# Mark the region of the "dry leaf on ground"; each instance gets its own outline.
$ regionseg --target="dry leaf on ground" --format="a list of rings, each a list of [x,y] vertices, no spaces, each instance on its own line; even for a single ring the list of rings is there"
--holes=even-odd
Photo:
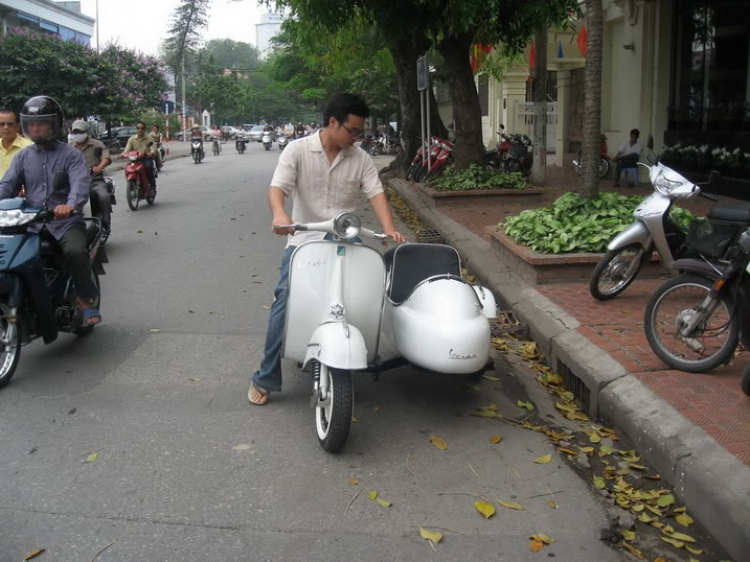
[[[475,501],[474,504],[476,510],[487,519],[493,516],[496,512],[494,507],[491,503],[482,501]]]
[[[544,547],[544,542],[534,540],[530,542],[530,550],[533,552],[541,552]]]
[[[92,463],[96,461],[98,457],[98,453],[97,452],[93,452],[88,455],[86,459],[86,463]]]
[[[526,508],[522,505],[517,503],[511,502],[506,502],[499,499],[495,500],[503,507],[514,510],[525,510]]]
[[[420,535],[425,539],[434,543],[440,543],[443,537],[442,533],[435,531],[431,531],[426,529],[422,527],[419,527]]]
[[[489,438],[489,441],[494,444],[495,444],[499,443],[502,439],[502,435],[501,435],[497,434],[499,435],[494,435]]]
[[[43,549],[37,549],[31,552],[25,556],[23,560],[26,561],[30,560],[38,556],[46,551],[46,549],[41,548]]]
[[[546,464],[552,461],[552,456],[553,455],[550,454],[543,456],[536,459],[535,460],[534,462],[538,464]]]
[[[441,450],[445,450],[448,448],[448,444],[442,439],[433,435],[429,439],[432,444],[437,448]]]

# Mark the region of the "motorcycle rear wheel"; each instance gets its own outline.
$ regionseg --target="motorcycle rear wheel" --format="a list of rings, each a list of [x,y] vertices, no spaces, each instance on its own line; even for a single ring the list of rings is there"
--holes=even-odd
[[[713,282],[702,276],[691,274],[683,274],[666,282],[659,287],[648,302],[644,318],[644,328],[650,347],[659,358],[672,368],[692,373],[705,373],[723,364],[731,358],[739,339],[739,320],[736,314],[732,315],[733,305],[732,299],[727,295],[723,296],[712,313],[703,318],[688,336],[681,336],[678,331],[694,314],[698,314],[697,309],[710,293]]]
[[[0,312],[2,312],[2,318],[0,318],[0,344],[2,351],[0,351],[0,389],[9,383],[15,372],[20,359],[21,349],[21,339],[18,332],[18,326],[17,322],[10,323],[8,319],[12,317],[17,317],[16,312],[9,307],[6,302],[0,302]]]
[[[631,244],[620,249],[607,251],[595,267],[590,278],[589,287],[590,294],[599,301],[609,300],[620,294],[634,281],[643,265],[647,262],[652,254],[651,250],[643,250],[641,244]],[[636,258],[639,262],[629,276],[625,276],[632,263]],[[628,254],[634,254],[628,259]]]
[[[140,198],[139,195],[140,188],[137,184],[135,180],[129,180],[127,185],[126,192],[126,197],[128,205],[131,211],[136,211],[138,208]]]
[[[352,421],[353,405],[353,388],[351,371],[328,368],[326,365],[320,364],[320,378],[328,377],[328,396],[324,404],[316,403],[315,410],[316,431],[319,443],[324,450],[332,453],[339,452],[343,447],[348,437]],[[314,385],[314,392],[317,394],[320,381],[316,381]]]

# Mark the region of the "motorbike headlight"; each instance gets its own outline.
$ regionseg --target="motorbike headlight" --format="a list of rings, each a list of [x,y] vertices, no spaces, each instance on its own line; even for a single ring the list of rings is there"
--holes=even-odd
[[[361,228],[361,219],[355,214],[349,212],[345,212],[338,215],[334,220],[334,230],[338,236],[344,239],[350,239],[355,237],[358,235]]]
[[[6,227],[19,226],[30,222],[35,216],[35,214],[25,213],[21,210],[17,209],[16,210],[0,211],[0,227]]]
[[[679,181],[674,181],[666,178],[662,172],[657,177],[654,183],[654,187],[661,193],[666,195],[670,194],[673,190],[678,188],[684,184]]]

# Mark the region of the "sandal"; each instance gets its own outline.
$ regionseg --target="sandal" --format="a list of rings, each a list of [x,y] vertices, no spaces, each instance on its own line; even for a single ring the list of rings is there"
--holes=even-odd
[[[102,320],[101,314],[98,307],[92,305],[88,307],[81,309],[82,316],[82,320],[83,324],[89,326],[93,326],[101,322]]]
[[[270,392],[257,386],[253,383],[251,383],[250,388],[248,392],[248,399],[251,404],[260,406],[267,405]],[[254,392],[260,395],[260,399],[256,400],[253,399],[253,394]]]

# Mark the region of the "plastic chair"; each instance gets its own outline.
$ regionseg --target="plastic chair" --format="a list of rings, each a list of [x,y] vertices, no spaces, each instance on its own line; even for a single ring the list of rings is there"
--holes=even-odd
[[[627,182],[629,186],[631,183],[630,178],[632,173],[633,179],[632,184],[636,186],[638,185],[639,173],[638,166],[636,165],[632,167],[623,167],[621,170],[621,175],[624,171]],[[620,180],[618,176],[618,184]]]

